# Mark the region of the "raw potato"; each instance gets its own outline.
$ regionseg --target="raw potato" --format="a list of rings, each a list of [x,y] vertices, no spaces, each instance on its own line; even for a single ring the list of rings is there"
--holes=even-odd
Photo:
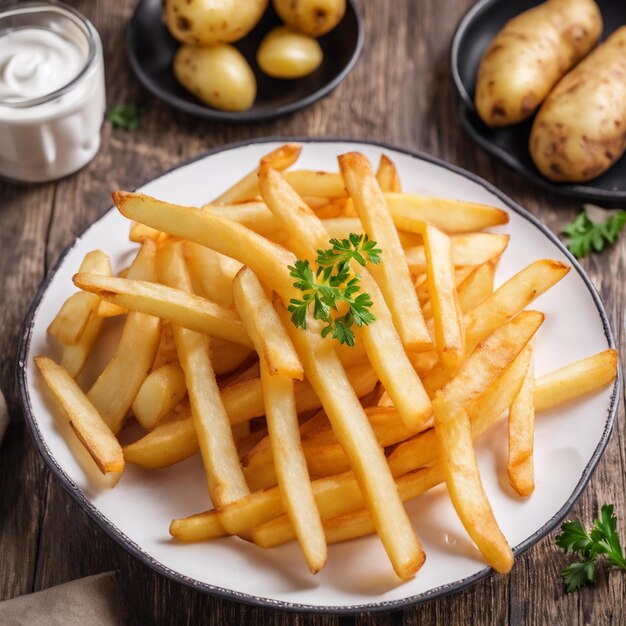
[[[554,86],[594,45],[602,32],[602,17],[594,0],[549,0],[544,3],[519,15],[508,22],[492,41],[481,60],[476,83],[475,104],[479,116],[489,126],[505,126],[519,122],[529,117],[543,101]]]
[[[276,12],[286,25],[300,32],[314,37],[318,37],[330,31],[340,22],[346,11],[346,0],[272,0]]]
[[[595,51],[562,79],[549,96],[539,111],[533,125],[530,138],[530,151],[535,164],[546,177],[555,181],[587,181],[603,173],[619,159],[626,148],[626,26],[623,26]]]
[[[177,79],[184,87],[205,103],[215,108],[230,111],[243,111],[251,107],[256,96],[256,81],[252,70],[243,56],[236,48],[227,44],[218,44],[212,47],[185,45],[179,48],[174,58],[173,69]]]
[[[268,33],[262,41],[257,52],[257,62],[263,72],[273,77],[287,79],[299,78],[311,73],[321,64],[323,57],[323,52],[318,42],[312,38],[284,27],[277,27]]]
[[[173,37],[183,43],[207,45],[219,43],[237,41],[251,31],[261,18],[268,4],[268,0],[164,0],[165,6],[164,10],[167,27]]]

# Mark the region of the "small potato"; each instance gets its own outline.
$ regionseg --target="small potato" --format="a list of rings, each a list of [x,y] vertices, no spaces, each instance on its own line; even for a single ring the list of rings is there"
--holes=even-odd
[[[330,31],[340,22],[346,11],[346,0],[273,0],[273,5],[278,15],[287,25],[295,30],[314,37],[318,37]]]
[[[268,5],[269,0],[164,0],[164,11],[166,24],[172,36],[183,43],[202,45],[208,45],[239,40],[251,31],[260,19]]]
[[[184,87],[209,106],[226,111],[243,111],[251,107],[256,97],[256,80],[251,68],[241,53],[235,48],[227,44],[218,44],[214,46],[199,46],[185,45],[181,46],[174,57],[173,68],[176,77]]]
[[[268,33],[262,41],[257,52],[257,62],[263,72],[275,78],[291,79],[302,77],[314,71],[321,64],[323,57],[322,49],[316,40],[308,36],[293,31],[285,27],[277,27]]]
[[[602,17],[594,0],[549,0],[534,8],[526,11],[509,21],[491,42],[481,61],[478,72],[475,96],[475,106],[480,117],[488,126],[497,127],[517,123],[531,116],[553,87],[579,60],[585,56],[597,41],[602,31]]]
[[[548,97],[538,112],[532,127],[529,146],[532,158],[543,175],[554,181],[587,181],[600,175],[608,169],[619,159],[626,149],[626,26],[623,26],[561,80]]]

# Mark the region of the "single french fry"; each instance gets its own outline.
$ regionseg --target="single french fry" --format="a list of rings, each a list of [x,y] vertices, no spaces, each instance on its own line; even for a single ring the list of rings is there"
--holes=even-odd
[[[301,363],[276,311],[255,274],[246,266],[238,272],[233,284],[233,295],[236,307],[260,357],[260,374],[267,425],[276,476],[287,511],[310,569],[314,574],[324,566],[327,556],[327,549],[321,522],[313,496],[306,462],[301,444],[293,383],[293,379],[303,379],[303,371]]]
[[[64,368],[45,356],[36,356],[35,364],[47,385],[59,401],[67,415],[72,428],[103,474],[123,472],[124,467],[124,458],[121,446],[111,431],[97,411],[70,375]]]
[[[258,193],[258,173],[259,169],[262,165],[266,164],[277,170],[283,170],[291,166],[298,158],[301,152],[301,146],[297,144],[285,144],[265,155],[260,160],[260,165],[232,186],[212,202],[215,204],[233,204],[254,198]]]
[[[77,344],[63,346],[61,358],[61,364],[68,372],[72,377],[76,378],[82,369],[99,335],[103,323],[103,319],[96,317],[92,317],[85,328],[81,337]]]
[[[152,430],[156,424],[168,414],[185,396],[187,392],[184,373],[178,363],[171,363],[152,371],[142,384],[132,404],[132,411],[138,422],[147,430]]]
[[[508,419],[508,449],[507,472],[509,482],[515,491],[521,496],[529,496],[534,490],[534,468],[533,459],[534,425],[535,410],[534,405],[534,378],[532,361],[529,366],[522,386],[510,408]]]
[[[376,174],[376,178],[380,187],[383,192],[401,192],[401,184],[399,175],[396,167],[392,160],[385,154],[381,154],[378,168]]]
[[[347,197],[345,186],[341,175],[337,173],[323,171],[301,170],[291,170],[284,172],[284,177],[290,185],[301,197],[306,196],[316,196],[328,199],[343,198]],[[278,168],[272,167],[270,163],[272,169],[279,171]]]
[[[48,327],[47,332],[54,337],[63,345],[77,345],[89,322],[95,315],[100,301],[99,296],[82,292],[78,292],[69,297],[64,303],[59,311]],[[99,250],[94,250],[86,255],[81,264],[79,271],[107,276],[111,276],[112,272],[109,257]]]
[[[609,349],[577,361],[536,379],[534,391],[534,405],[536,411],[548,410],[573,399],[580,397],[607,385],[617,377],[618,355],[617,350]]]
[[[277,375],[288,378],[302,380],[304,375],[301,363],[285,331],[271,302],[267,297],[261,284],[255,274],[248,267],[244,266],[235,277],[232,286],[234,301],[243,323],[270,375]]]
[[[398,229],[421,234],[424,222],[430,223],[448,234],[480,231],[487,228],[508,223],[509,219],[506,211],[486,205],[470,202],[415,195],[404,193],[387,193],[384,197],[395,224]]]
[[[495,519],[489,502],[483,488],[472,444],[471,426],[466,406],[490,384],[495,381],[500,374],[526,345],[543,321],[543,314],[526,310],[491,334],[461,366],[454,377],[437,395],[434,401],[435,413],[435,428],[441,451],[441,456],[449,495],[463,525],[489,564],[497,571],[503,573],[510,571],[513,563],[513,554]]]
[[[84,290],[93,292],[104,299],[134,311],[161,318],[186,328],[213,336],[251,348],[252,343],[235,312],[220,306],[204,298],[163,285],[151,282],[78,273],[73,278],[74,284]]]
[[[185,459],[194,454],[198,449],[198,440],[194,424],[191,415],[191,409],[187,407],[188,417],[171,421],[165,421],[134,443],[124,446],[123,450],[126,461],[147,469],[156,469],[169,466]]]
[[[379,265],[371,266],[371,272],[379,287],[391,312],[393,320],[405,348],[410,351],[420,351],[432,348],[432,342],[424,321],[411,279],[409,270],[395,226],[386,204],[384,196],[371,169],[369,162],[361,153],[349,153],[339,156],[339,163],[345,184],[366,232],[371,239],[377,241],[383,252]]]
[[[119,343],[113,357],[87,393],[87,397],[114,433],[118,432],[127,413],[143,382],[151,369],[160,339],[161,320],[156,317],[133,311],[127,316]],[[148,281],[156,280],[156,270],[155,266],[156,246],[152,240],[145,240],[129,271],[129,279]]]
[[[210,358],[209,338],[205,335],[174,324],[173,331],[179,359],[183,370],[191,407],[192,418],[197,436],[212,502],[219,508],[250,493],[241,469],[230,423],[215,377]],[[159,263],[159,277],[168,285],[185,293],[191,288],[191,282],[184,263],[182,245],[178,242],[165,247],[162,253],[167,256],[167,263]]]
[[[266,359],[261,360],[261,378],[264,394],[267,424],[272,448],[277,478],[285,507],[311,571],[315,573],[324,566],[327,556],[327,548],[320,518],[315,503],[299,434],[292,380],[271,373],[268,369]]]
[[[162,323],[162,328],[156,355],[153,362],[151,372],[165,365],[172,363],[178,363],[178,358],[171,324],[166,321]]]
[[[466,350],[469,354],[478,343],[487,337],[497,328],[517,314],[560,280],[569,272],[570,267],[561,261],[544,259],[532,263],[497,288],[490,297],[467,314],[465,318],[466,338]]]
[[[228,535],[222,524],[216,511],[212,511],[210,515],[203,513],[178,520],[172,520],[169,529],[170,534],[177,540],[185,542],[195,542],[204,540],[208,538],[215,538]]]
[[[451,246],[448,236],[434,226],[426,225],[424,239],[427,262],[427,270],[430,298],[433,314],[435,336],[438,353],[444,367],[451,371],[455,369],[463,356],[464,350],[464,328],[459,298],[455,285],[454,268],[452,260]]]
[[[474,266],[499,258],[508,245],[510,237],[502,234],[480,233],[473,233],[469,234],[449,235],[452,251],[452,260],[455,267]],[[407,262],[411,271],[415,274],[426,271],[426,253],[423,246],[413,246],[404,249]]]
[[[354,264],[353,270],[360,274],[363,291],[370,294],[372,301],[371,311],[377,319],[371,324],[357,328],[357,336],[363,343],[370,361],[408,428],[417,428],[428,422],[432,415],[432,406],[405,352],[384,300],[374,280],[366,269]],[[295,192],[278,173],[268,169],[261,169],[260,184],[263,195],[271,209],[290,235],[290,246],[300,257],[315,261],[318,249],[328,246],[328,236],[321,221],[301,200]]]

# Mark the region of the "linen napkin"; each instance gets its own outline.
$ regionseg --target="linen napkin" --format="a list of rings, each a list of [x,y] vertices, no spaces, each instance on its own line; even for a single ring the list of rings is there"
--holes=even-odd
[[[115,572],[108,572],[70,582],[38,592],[11,599],[0,603],[0,623],[4,626],[120,626],[123,622],[117,588],[117,577]]]

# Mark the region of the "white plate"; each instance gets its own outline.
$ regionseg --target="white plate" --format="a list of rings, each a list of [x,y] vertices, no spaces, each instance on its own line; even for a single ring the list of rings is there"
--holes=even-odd
[[[103,487],[74,455],[61,433],[62,421],[55,419],[31,358],[38,353],[56,355],[45,331],[64,299],[73,292],[71,279],[87,250],[104,248],[117,269],[125,265],[134,246],[127,241],[128,222],[112,209],[72,244],[38,292],[25,324],[19,352],[18,379],[27,420],[42,456],[72,496],[113,537],[134,555],[161,573],[198,589],[242,601],[289,609],[345,612],[397,608],[455,591],[486,576],[490,572],[461,525],[442,486],[408,504],[408,511],[427,554],[426,563],[413,580],[402,583],[395,577],[378,538],[372,537],[330,547],[327,566],[317,576],[310,575],[296,543],[265,551],[235,537],[194,545],[178,545],[169,540],[168,527],[171,518],[195,513],[210,507],[199,456],[160,471],[148,471],[129,465],[115,489]],[[473,175],[439,161],[385,146],[346,141],[303,141],[305,145],[298,167],[335,170],[337,154],[360,149],[375,163],[384,149],[397,164],[405,190],[486,203],[506,209],[511,223],[499,230],[514,235],[497,271],[497,285],[534,260],[549,257],[573,263],[574,269],[556,286],[532,305],[548,315],[535,344],[535,364],[537,376],[613,345],[606,314],[588,278],[550,231],[494,188]],[[484,485],[500,525],[517,554],[545,536],[566,514],[588,481],[608,440],[619,396],[617,383],[566,407],[537,415],[535,443],[536,491],[526,501],[516,496],[507,483],[505,470],[506,428],[502,422],[491,428],[476,445]],[[224,187],[250,170],[261,155],[279,144],[277,140],[261,140],[213,152],[151,181],[139,189],[160,199],[196,206],[218,195]]]

